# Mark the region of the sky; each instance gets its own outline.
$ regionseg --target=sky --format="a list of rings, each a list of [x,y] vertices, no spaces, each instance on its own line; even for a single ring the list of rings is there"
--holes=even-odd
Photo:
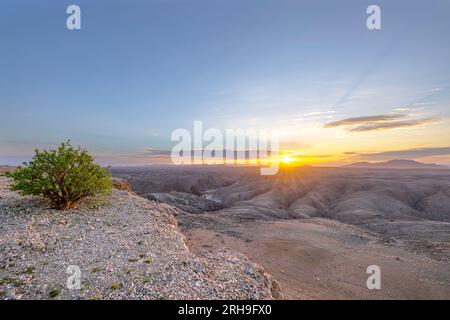
[[[298,161],[334,165],[364,160],[375,161],[404,158],[450,165],[450,0],[414,1],[344,0],[340,1],[262,0],[81,0],[77,1],[47,0],[1,0],[0,6],[0,164],[16,164],[31,158],[34,148],[51,148],[68,139],[92,152],[100,162],[114,164],[145,164],[167,160],[167,152],[176,144],[169,139],[176,128],[193,129],[194,120],[202,120],[205,128],[279,129],[281,149]],[[366,28],[367,8],[371,3],[381,7],[381,31]],[[81,7],[81,30],[68,30],[66,9],[71,3]]]

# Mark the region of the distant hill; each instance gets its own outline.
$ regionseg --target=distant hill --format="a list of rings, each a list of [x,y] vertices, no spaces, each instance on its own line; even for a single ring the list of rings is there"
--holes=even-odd
[[[370,163],[368,162],[359,162],[344,166],[346,167],[351,168],[374,168],[397,169],[450,169],[447,167],[435,164],[427,164],[419,162],[412,160],[396,159],[398,160],[392,160],[385,162]]]

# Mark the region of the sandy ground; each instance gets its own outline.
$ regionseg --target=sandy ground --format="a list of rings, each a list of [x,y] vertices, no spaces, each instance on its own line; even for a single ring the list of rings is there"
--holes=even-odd
[[[263,266],[281,285],[282,293],[286,299],[450,299],[450,265],[418,253],[411,252],[399,246],[383,243],[376,234],[368,233],[358,228],[335,221],[316,218],[314,219],[252,222],[229,227],[219,232],[202,228],[184,230],[191,251],[200,255],[206,251],[213,251],[227,247],[245,254],[251,260]],[[378,265],[381,269],[381,290],[367,290],[366,281],[369,276],[365,269],[370,265]]]

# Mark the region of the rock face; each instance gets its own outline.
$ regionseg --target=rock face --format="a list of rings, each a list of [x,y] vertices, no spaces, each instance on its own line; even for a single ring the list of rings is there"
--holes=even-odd
[[[242,174],[230,168],[212,166],[208,167],[162,165],[152,165],[154,166],[140,167],[111,168],[113,176],[123,178],[130,182],[134,192],[138,194],[159,193],[176,191],[199,195],[208,190],[230,185]]]
[[[215,211],[223,208],[223,206],[213,201],[209,200],[204,197],[200,197],[196,195],[188,193],[180,192],[171,192],[169,193],[154,193],[141,195],[141,196],[153,201],[165,203],[169,204],[182,210],[189,213],[202,213],[206,211]]]
[[[178,230],[175,216],[179,209],[169,205],[152,202],[131,193],[125,183],[116,181],[115,185],[127,191],[115,190],[103,205],[62,211],[48,209],[44,203],[34,198],[23,197],[7,189],[7,179],[0,176],[0,298],[5,299],[234,299],[272,299],[278,297],[278,284],[257,265],[249,261],[243,256],[225,249],[215,254],[209,254],[199,257],[188,251],[183,234]],[[81,288],[68,288],[77,283],[73,271],[78,268],[80,272],[79,276]]]

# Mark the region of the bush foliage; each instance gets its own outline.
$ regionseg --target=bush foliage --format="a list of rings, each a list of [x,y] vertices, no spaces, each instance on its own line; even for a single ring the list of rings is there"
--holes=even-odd
[[[22,195],[36,195],[46,197],[56,209],[65,209],[72,208],[76,202],[86,197],[102,194],[109,194],[112,188],[111,175],[108,171],[108,168],[102,168],[93,162],[92,156],[85,150],[80,148],[73,148],[69,141],[61,144],[57,150],[43,151],[35,150],[35,156],[29,163],[25,163],[13,172],[6,173],[7,176],[14,180],[10,188],[15,191],[19,191]]]

